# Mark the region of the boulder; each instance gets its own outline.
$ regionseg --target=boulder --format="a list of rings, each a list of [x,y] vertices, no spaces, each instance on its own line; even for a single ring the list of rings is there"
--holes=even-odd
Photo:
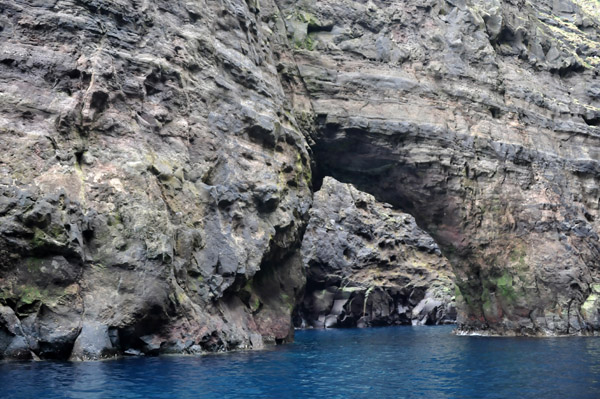
[[[351,185],[341,183],[330,177],[324,177],[320,190],[315,193],[309,224],[303,240],[301,251],[303,262],[307,272],[307,289],[295,323],[299,326],[306,325],[320,328],[409,324],[430,324],[451,323],[455,321],[454,287],[450,265],[433,239],[417,226],[413,217],[376,200],[373,196],[360,191]]]

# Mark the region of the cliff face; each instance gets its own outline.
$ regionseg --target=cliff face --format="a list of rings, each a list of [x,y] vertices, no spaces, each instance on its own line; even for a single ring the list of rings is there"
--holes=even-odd
[[[304,276],[298,250],[311,202],[309,153],[306,142],[289,110],[276,68],[276,53],[287,39],[272,2],[216,1],[51,1],[3,1],[0,10],[0,116],[0,353],[14,357],[69,357],[96,358],[122,351],[154,353],[262,347],[264,341],[289,340],[291,331],[290,313],[304,286]]]
[[[421,226],[434,237],[453,266],[464,304],[459,305],[459,323],[461,330],[481,330],[503,334],[566,334],[599,330],[597,306],[598,275],[599,121],[599,6],[593,1],[447,1],[395,2],[325,1],[280,2],[296,44],[295,59],[310,96],[317,123],[315,158],[321,174],[332,175],[413,215]]]
[[[269,0],[189,1],[28,0],[0,2],[0,357],[95,358],[121,353],[193,352],[250,347],[291,339],[291,311],[302,298],[306,275],[300,248],[312,201],[311,161],[318,166],[319,175],[332,175],[415,217],[417,223],[436,240],[456,274],[460,328],[509,334],[586,333],[599,330],[598,221],[598,132],[600,101],[597,4],[581,0],[529,1],[428,0],[420,2]],[[309,235],[304,246],[318,252],[319,235]],[[334,254],[326,267],[339,264]]]

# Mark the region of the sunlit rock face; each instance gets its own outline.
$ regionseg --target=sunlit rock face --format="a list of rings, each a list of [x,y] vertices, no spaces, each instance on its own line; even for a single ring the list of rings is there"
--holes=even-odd
[[[459,324],[463,331],[486,331],[492,334],[559,334],[588,333],[599,330],[597,294],[599,253],[598,241],[600,81],[597,77],[600,59],[598,4],[588,1],[367,1],[281,1],[300,76],[304,82],[318,126],[314,149],[319,172],[349,183],[414,216],[421,227],[433,236],[454,268],[460,293]]]
[[[272,1],[66,1],[43,1],[3,2],[0,17],[0,357],[94,359],[124,353],[194,352],[255,347],[291,339],[291,311],[302,292],[305,277],[297,251],[312,199],[308,146],[288,105],[276,67],[287,41],[284,26]]]
[[[411,324],[416,325],[451,323],[455,321],[454,293],[449,262],[443,257],[438,246],[433,239],[417,226],[413,217],[393,209],[390,205],[377,202],[372,195],[361,192],[352,186],[327,177],[314,197],[313,207],[310,212],[310,221],[304,236],[301,253],[307,272],[306,296],[297,311],[295,322],[299,325],[318,327],[356,327]]]

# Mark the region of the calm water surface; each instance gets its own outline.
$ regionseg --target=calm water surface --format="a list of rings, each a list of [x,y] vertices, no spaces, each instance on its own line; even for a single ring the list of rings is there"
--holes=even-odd
[[[320,331],[314,330],[297,332],[295,344],[257,352],[245,352],[193,357],[132,358],[112,361],[79,363],[58,362],[0,363],[0,398],[27,398],[40,399],[63,398],[373,398],[484,398],[488,399],[600,398],[600,338],[563,338],[547,339],[456,337],[451,334],[452,326],[437,327],[392,327],[388,328]]]

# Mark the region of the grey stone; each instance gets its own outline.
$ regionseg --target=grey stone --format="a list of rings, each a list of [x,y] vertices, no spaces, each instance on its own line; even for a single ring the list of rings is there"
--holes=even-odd
[[[0,104],[4,132],[0,148],[0,306],[11,305],[22,320],[23,335],[31,351],[43,358],[101,358],[133,348],[156,352],[156,343],[140,343],[140,337],[160,335],[160,342],[175,351],[189,351],[177,343],[183,335],[196,342],[207,332],[220,336],[225,348],[251,347],[251,336],[259,334],[283,340],[290,334],[291,311],[301,295],[304,278],[301,263],[291,260],[298,249],[312,199],[310,154],[303,127],[295,118],[283,86],[287,83],[278,72],[279,55],[290,51],[285,24],[273,0],[249,4],[237,1],[225,3],[155,2],[142,4],[99,0],[90,8],[87,3],[56,3],[54,7],[19,7],[13,4],[1,11],[8,20],[2,33],[4,51],[0,68],[6,100]],[[239,300],[249,292],[263,302],[259,310]],[[267,271],[274,288],[284,281],[285,289],[268,290],[253,281],[265,283]],[[16,335],[9,333],[1,345],[6,348]],[[281,293],[290,299],[285,303],[276,303]],[[12,329],[3,319],[0,330]],[[16,21],[26,21],[17,32]]]
[[[117,353],[117,351],[112,342],[109,335],[109,327],[96,322],[84,322],[81,331],[74,344],[70,358],[72,360],[96,360],[113,356]]]
[[[453,321],[455,314],[449,311],[453,306],[451,271],[448,261],[442,257],[434,240],[416,225],[415,220],[409,215],[393,209],[388,205],[377,202],[373,196],[362,192],[350,185],[341,183],[327,176],[323,181],[321,188],[315,195],[309,223],[302,245],[303,262],[307,270],[307,291],[296,322],[297,326],[304,324],[320,327],[340,327],[403,324],[433,324]]]
[[[365,3],[356,1],[330,0],[303,3],[303,10],[318,20],[331,20],[335,28],[326,37],[338,47],[319,47],[311,51],[297,50],[295,60],[305,85],[291,87],[293,98],[308,98],[316,116],[314,159],[321,175],[329,175],[414,216],[418,225],[431,235],[452,266],[457,285],[456,306],[460,330],[499,334],[595,334],[595,300],[586,302],[591,293],[590,285],[598,284],[598,223],[597,181],[598,120],[595,109],[600,107],[594,86],[597,72],[594,44],[600,31],[596,10],[571,0],[509,1],[439,1],[426,6],[409,2]],[[409,57],[401,61],[377,59],[377,47],[384,36]],[[330,274],[346,266],[343,253],[330,247],[320,250],[331,257]],[[285,17],[295,12],[297,4],[283,0],[279,5]],[[589,319],[586,324],[573,320],[585,302]],[[393,79],[413,80],[414,86],[393,88],[389,83]],[[531,314],[544,315],[549,322],[543,326]],[[359,256],[368,256],[369,250],[362,249]],[[369,321],[362,315],[360,323],[367,325]],[[335,70],[321,75],[316,71]]]

